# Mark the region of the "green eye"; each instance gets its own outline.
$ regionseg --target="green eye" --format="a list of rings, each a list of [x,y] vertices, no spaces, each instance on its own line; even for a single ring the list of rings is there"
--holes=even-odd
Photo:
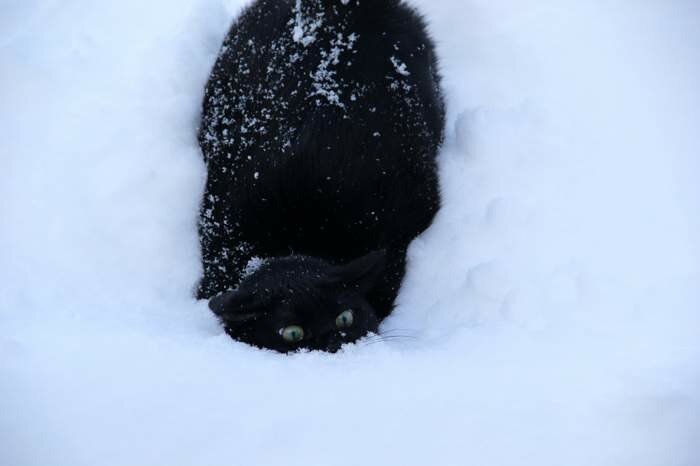
[[[284,328],[280,330],[280,334],[284,340],[290,343],[295,343],[301,341],[304,337],[304,331],[302,327],[296,325],[292,325]]]
[[[347,328],[353,325],[354,318],[352,310],[346,310],[337,316],[336,321],[336,326],[339,328]]]

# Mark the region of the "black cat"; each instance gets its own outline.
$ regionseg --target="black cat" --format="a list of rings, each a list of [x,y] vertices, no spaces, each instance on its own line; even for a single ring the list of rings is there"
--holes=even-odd
[[[199,139],[209,173],[201,209],[200,232],[204,272],[198,291],[198,298],[211,298],[209,305],[234,339],[283,352],[304,348],[332,351],[373,331],[390,312],[404,275],[406,248],[412,240],[429,226],[440,205],[435,156],[443,137],[444,109],[433,45],[419,14],[398,0],[257,0],[242,13],[227,35],[206,87]]]

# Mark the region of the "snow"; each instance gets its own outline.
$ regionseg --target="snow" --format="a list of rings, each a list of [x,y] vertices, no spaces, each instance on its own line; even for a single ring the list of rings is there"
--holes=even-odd
[[[444,206],[433,226],[411,247],[409,272],[395,312],[383,327],[387,341],[368,340],[336,354],[308,353],[285,356],[257,350],[229,341],[203,302],[195,302],[191,294],[199,273],[196,219],[205,173],[195,138],[202,89],[229,23],[244,3],[238,0],[195,0],[107,2],[28,0],[0,4],[0,464],[10,466],[305,464],[692,466],[700,465],[700,344],[699,153],[700,4],[689,1],[618,1],[415,0],[428,17],[441,54],[448,108],[447,138],[440,161]]]
[[[395,71],[399,74],[403,76],[409,76],[410,74],[405,63],[401,62],[399,59],[394,56],[390,57],[391,62],[395,68]]]
[[[315,18],[306,18],[303,11],[302,4],[302,0],[295,0],[295,3],[293,11],[295,16],[292,22],[293,26],[293,38],[294,42],[302,43],[306,47],[315,42],[316,38],[315,31],[323,26],[323,14],[319,12]]]

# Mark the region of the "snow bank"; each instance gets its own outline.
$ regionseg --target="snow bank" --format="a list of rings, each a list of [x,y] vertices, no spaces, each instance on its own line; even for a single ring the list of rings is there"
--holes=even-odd
[[[383,326],[389,341],[353,346],[336,355],[315,353],[281,356],[230,342],[205,307],[190,297],[199,269],[195,222],[204,174],[194,136],[202,88],[228,24],[244,1],[197,0],[104,2],[31,0],[3,2],[0,12],[0,464],[9,466],[307,464],[694,466],[700,463],[696,440],[700,434],[700,323],[699,176],[700,59],[698,55],[700,8],[695,2],[452,0],[414,1],[428,15],[441,55],[449,108],[448,137],[441,158],[444,207],[433,227],[412,245],[409,272],[396,312]]]

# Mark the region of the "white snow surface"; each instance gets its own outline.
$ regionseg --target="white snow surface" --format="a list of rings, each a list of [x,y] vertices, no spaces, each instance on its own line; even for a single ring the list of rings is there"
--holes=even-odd
[[[409,270],[395,312],[381,327],[386,335],[407,337],[352,345],[337,354],[307,353],[284,356],[232,342],[192,291],[200,272],[196,223],[205,174],[195,136],[204,84],[228,26],[245,2],[238,0],[129,0],[97,2],[82,0],[1,0],[0,15],[0,466],[271,465],[700,466],[700,183],[700,3],[688,0],[539,0],[416,0],[438,44],[448,108],[447,137],[439,159],[444,205],[433,226],[411,246]]]

